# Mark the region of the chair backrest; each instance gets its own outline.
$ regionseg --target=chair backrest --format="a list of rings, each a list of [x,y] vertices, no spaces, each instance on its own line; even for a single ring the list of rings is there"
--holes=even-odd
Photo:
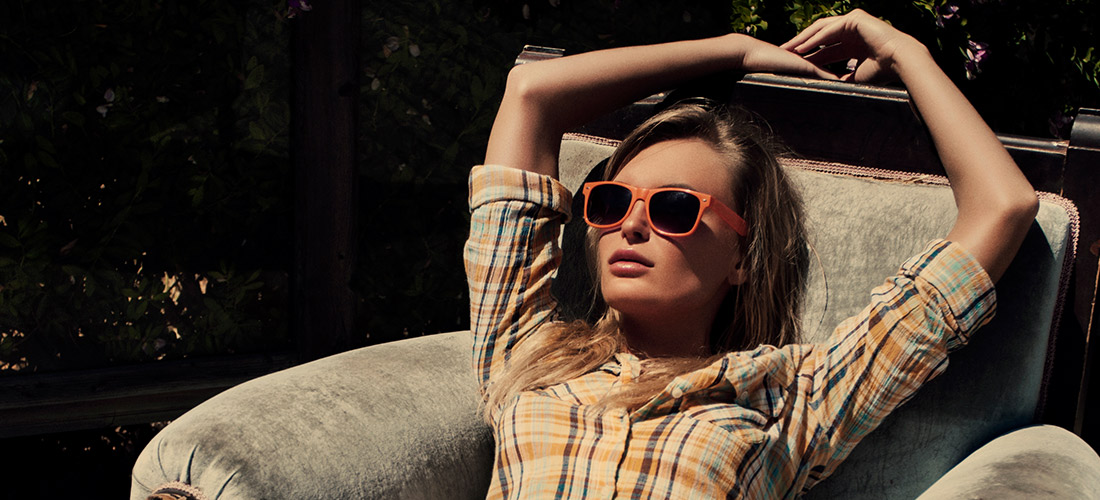
[[[1068,273],[1066,254],[1073,249],[1077,216],[1072,204],[1054,195],[1043,195],[1039,214],[1017,258],[998,284],[998,312],[996,318],[972,339],[970,345],[952,355],[947,373],[932,381],[861,444],[832,478],[811,491],[810,498],[913,498],[971,452],[998,435],[1035,421],[1043,406],[1050,348]],[[818,259],[811,270],[808,299],[802,314],[808,342],[822,342],[841,320],[860,311],[869,301],[869,291],[895,272],[903,261],[923,248],[928,241],[946,235],[956,215],[953,197],[945,179],[806,160],[785,161],[785,166],[802,192],[806,205],[811,243]],[[585,316],[592,301],[583,250],[584,222],[575,216],[562,235],[566,256],[554,288],[569,315]],[[611,154],[615,140],[572,134],[563,142],[560,164],[561,179],[574,193],[584,181],[602,175],[593,168]],[[574,213],[579,215],[580,196],[574,198]]]

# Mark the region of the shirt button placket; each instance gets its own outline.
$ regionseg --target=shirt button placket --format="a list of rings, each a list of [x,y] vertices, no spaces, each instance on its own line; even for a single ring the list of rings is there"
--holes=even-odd
[[[607,464],[607,471],[613,479],[610,484],[610,491],[600,493],[599,498],[606,498],[611,499],[616,498],[616,494],[618,489],[618,485],[621,475],[621,466],[625,462],[629,448],[629,442],[631,435],[631,426],[632,422],[628,413],[625,409],[621,409],[614,412],[609,412],[607,420],[607,425],[614,426],[614,431],[615,439],[609,441],[614,443],[618,446],[617,453],[609,454],[609,458],[616,456],[619,458]]]

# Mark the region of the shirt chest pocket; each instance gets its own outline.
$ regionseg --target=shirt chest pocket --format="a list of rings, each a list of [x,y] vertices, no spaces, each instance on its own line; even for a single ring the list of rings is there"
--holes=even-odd
[[[753,444],[760,443],[769,440],[768,431],[775,421],[766,414],[754,409],[732,404],[711,404],[695,406],[685,414],[694,419],[704,421],[731,434],[731,438]]]

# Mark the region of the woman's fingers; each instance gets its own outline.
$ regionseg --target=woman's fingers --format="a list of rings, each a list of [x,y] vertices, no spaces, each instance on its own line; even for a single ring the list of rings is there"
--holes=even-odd
[[[891,80],[896,77],[892,68],[893,60],[898,50],[907,50],[920,44],[885,22],[859,9],[855,9],[847,14],[818,20],[805,30],[780,47],[798,54],[803,54],[808,61],[819,66],[852,59],[858,60],[857,68],[850,74],[845,76],[844,80],[881,83]]]
[[[854,58],[858,58],[859,54],[852,51],[850,45],[841,43],[835,43],[835,44],[822,47],[815,51],[803,56],[808,61],[819,66],[823,66],[841,61],[846,61]]]
[[[822,79],[836,80],[840,79],[838,76],[811,63],[803,61],[805,64],[796,64],[788,66],[775,68],[773,71],[781,73],[810,76]]]
[[[813,48],[817,46],[815,42],[810,40],[816,38],[825,26],[834,22],[836,18],[823,18],[816,21],[810,26],[799,33],[795,37],[779,46],[783,49],[802,54],[812,51]]]
[[[844,75],[841,80],[859,83],[884,84],[897,79],[893,72],[888,70],[876,61],[871,59],[867,59],[857,62],[855,69]]]
[[[820,66],[811,61],[788,52],[779,50],[778,57],[773,71],[784,73],[802,74],[809,76],[813,76],[824,79],[839,79],[836,75],[827,71]]]
[[[880,51],[894,39],[903,34],[881,20],[859,9],[856,9],[845,15],[820,19],[780,47],[801,54],[805,54],[837,44],[850,46],[851,50],[865,50],[868,57],[879,57]]]
[[[841,45],[852,44],[860,45],[862,41],[849,22],[850,18],[847,15],[820,19],[793,39],[785,43],[781,47],[796,53],[803,55],[819,51],[824,48]]]

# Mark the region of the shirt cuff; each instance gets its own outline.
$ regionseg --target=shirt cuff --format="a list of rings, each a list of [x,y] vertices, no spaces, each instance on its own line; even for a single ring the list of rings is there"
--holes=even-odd
[[[471,170],[469,181],[469,206],[472,211],[485,204],[501,201],[517,201],[528,202],[562,214],[568,219],[571,215],[572,193],[561,183],[552,177],[514,168],[497,165],[478,165]]]
[[[922,290],[928,291],[931,305],[940,309],[951,330],[947,350],[951,351],[965,344],[973,331],[989,322],[994,315],[996,307],[996,295],[992,280],[973,256],[959,244],[940,239],[932,241],[922,253],[910,259],[901,266],[900,274],[914,280]]]

